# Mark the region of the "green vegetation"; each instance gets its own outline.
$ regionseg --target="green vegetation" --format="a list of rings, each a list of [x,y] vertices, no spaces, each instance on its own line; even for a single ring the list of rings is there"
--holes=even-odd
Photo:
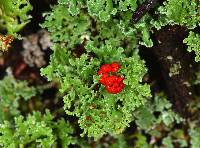
[[[60,120],[56,122],[56,123],[52,121],[54,117],[50,114],[47,110],[45,115],[41,115],[41,113],[37,112],[33,112],[33,114],[28,116],[25,120],[24,117],[20,116],[14,118],[14,125],[8,121],[4,121],[4,122],[5,123],[1,124],[0,133],[0,145],[3,147],[8,147],[13,148],[20,147],[43,147],[41,148],[55,147],[58,142],[59,141],[62,146],[65,147],[76,142],[76,138],[75,140],[71,135],[73,132],[73,128],[71,128],[69,124],[63,119]]]
[[[18,109],[19,105],[19,101],[22,99],[26,101],[30,99],[32,97],[36,95],[36,89],[33,87],[29,87],[26,81],[21,81],[15,80],[15,79],[10,73],[9,75],[4,77],[4,79],[0,81],[0,95],[1,93],[0,100],[0,123],[1,123],[5,120],[12,120],[14,116],[20,115],[20,111]]]
[[[185,147],[200,148],[200,130],[198,125],[199,121],[196,117],[200,106],[199,96],[200,74],[197,69],[200,59],[200,35],[197,33],[200,26],[200,15],[199,3],[195,0],[167,0],[162,3],[160,1],[136,23],[133,23],[133,13],[146,1],[142,0],[58,0],[57,4],[51,5],[51,11],[43,13],[44,22],[39,22],[41,28],[48,30],[53,45],[50,51],[42,51],[51,53],[49,63],[44,67],[37,71],[41,76],[39,82],[35,80],[38,75],[31,71],[30,76],[25,80],[20,80],[15,77],[15,68],[11,69],[13,73],[9,72],[5,76],[2,72],[0,83],[0,147],[11,148],[29,148],[40,147],[44,148],[69,147],[125,148],[132,147],[140,148],[167,147],[171,148],[176,147]],[[176,103],[163,86],[157,86],[162,76],[158,76],[151,78],[151,68],[148,67],[148,60],[155,57],[148,57],[147,64],[142,58],[143,54],[140,50],[153,50],[155,44],[163,44],[155,41],[154,33],[167,26],[174,26],[172,25],[182,26],[189,35],[183,41],[183,48],[187,49],[186,53],[193,52],[196,54],[195,60],[197,65],[194,69],[196,76],[191,84],[197,91],[193,99],[188,105],[191,113],[191,118],[183,118],[176,110]],[[0,48],[5,42],[6,35],[12,35],[16,39],[20,37],[20,32],[30,21],[31,17],[29,13],[33,8],[28,0],[0,0],[0,30],[5,38],[0,38]],[[113,94],[106,90],[105,86],[100,83],[101,75],[97,74],[102,65],[114,63],[112,62],[117,62],[120,66],[119,71],[115,72],[110,72],[108,76],[113,75],[122,77],[125,86],[121,92]],[[179,77],[184,67],[179,61],[170,64],[169,73],[169,77]],[[0,67],[3,62],[0,54]],[[160,68],[158,63],[152,66]],[[189,82],[179,82],[189,85]],[[172,61],[173,56],[169,55],[170,59]],[[48,83],[43,79],[47,77]],[[51,93],[46,94],[45,90]],[[38,48],[43,43],[39,43]],[[25,65],[27,69],[31,67]],[[34,80],[29,82],[29,78]],[[192,62],[189,66],[193,67]],[[155,59],[159,62],[160,59]]]
[[[194,51],[196,56],[195,59],[196,62],[199,62],[200,60],[200,35],[191,31],[189,34],[189,35],[186,39],[185,38],[183,42],[186,43],[187,47],[188,45],[187,51],[190,52]]]
[[[31,4],[26,0],[1,0],[0,3],[0,30],[5,29],[7,30],[8,34],[13,35],[15,35],[15,33],[21,30],[30,20],[31,16],[27,14],[32,8]]]

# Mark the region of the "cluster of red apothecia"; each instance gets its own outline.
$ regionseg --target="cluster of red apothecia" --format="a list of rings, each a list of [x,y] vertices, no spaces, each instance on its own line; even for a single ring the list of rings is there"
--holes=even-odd
[[[105,86],[106,90],[110,93],[115,94],[121,92],[125,85],[123,82],[124,78],[120,76],[117,76],[116,73],[119,69],[120,67],[119,63],[115,62],[111,63],[113,64],[105,64],[101,66],[98,72],[98,75],[101,75],[100,79],[100,83]]]

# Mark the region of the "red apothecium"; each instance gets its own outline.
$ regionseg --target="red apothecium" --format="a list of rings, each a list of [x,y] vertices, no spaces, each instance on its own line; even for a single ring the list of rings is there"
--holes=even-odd
[[[115,94],[121,92],[125,85],[123,82],[124,77],[123,79],[121,76],[117,76],[116,73],[119,70],[120,66],[117,62],[113,62],[112,64],[105,64],[101,66],[98,72],[98,75],[101,75],[100,82],[101,84],[105,86],[106,90],[110,93]]]

